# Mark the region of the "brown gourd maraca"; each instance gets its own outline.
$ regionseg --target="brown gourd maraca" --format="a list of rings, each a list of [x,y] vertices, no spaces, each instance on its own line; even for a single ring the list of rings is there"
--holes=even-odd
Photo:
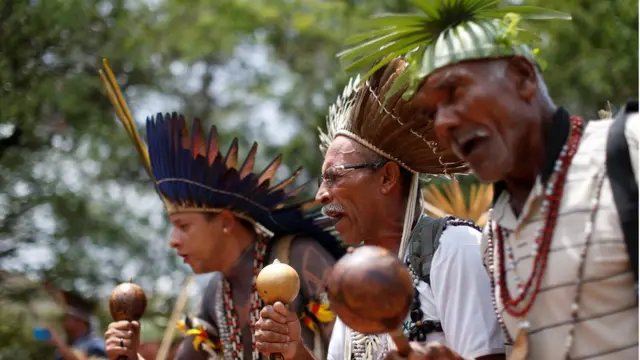
[[[345,325],[358,332],[365,334],[374,334],[389,333],[393,339],[400,353],[406,355],[409,351],[408,340],[400,330],[403,323],[407,318],[414,295],[414,290],[412,277],[405,265],[391,252],[383,248],[375,246],[361,246],[343,256],[334,266],[327,279],[327,293],[332,309]]]
[[[115,286],[109,299],[109,307],[111,315],[114,321],[139,321],[146,309],[147,301],[144,291],[137,285],[131,282],[126,282]],[[119,357],[119,360],[125,360],[127,357]]]
[[[256,288],[260,297],[266,304],[271,305],[278,301],[282,302],[285,306],[293,302],[300,290],[300,281],[299,276],[295,270],[289,265],[281,263],[276,259],[273,263],[264,267],[259,273],[256,279]],[[282,354],[271,354],[270,358],[275,359],[282,359]]]

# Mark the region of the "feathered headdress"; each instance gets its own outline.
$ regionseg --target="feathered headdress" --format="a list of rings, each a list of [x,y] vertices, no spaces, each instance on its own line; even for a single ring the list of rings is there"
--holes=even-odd
[[[348,137],[388,160],[392,161],[412,173],[412,180],[407,205],[399,256],[403,254],[412,226],[419,189],[419,174],[436,175],[466,172],[466,166],[450,151],[440,146],[430,128],[433,123],[422,121],[422,114],[409,102],[403,100],[399,94],[391,97],[385,103],[384,98],[398,75],[404,71],[406,65],[402,59],[397,59],[387,66],[380,69],[369,79],[361,84],[358,77],[351,79],[341,95],[329,109],[326,133],[320,129],[320,149],[325,153],[333,140],[338,136]]]
[[[238,169],[238,138],[234,139],[226,155],[220,148],[218,133],[214,125],[206,136],[199,120],[195,120],[189,134],[184,116],[174,113],[147,118],[147,128],[148,151],[136,129],[134,121],[108,64],[104,59],[105,72],[100,71],[108,95],[118,116],[134,143],[148,172],[155,183],[156,188],[169,214],[180,212],[218,212],[225,209],[273,234],[287,234],[304,233],[318,240],[335,256],[341,256],[344,251],[337,240],[330,232],[318,226],[313,218],[305,215],[304,210],[313,203],[294,201],[304,185],[289,191],[285,189],[294,182],[302,169],[297,170],[285,180],[275,185],[270,184],[281,163],[281,154],[277,157],[260,173],[253,173],[257,146],[255,142],[242,164]]]
[[[502,0],[412,0],[412,3],[422,12],[418,14],[388,14],[374,17],[365,24],[369,30],[348,39],[347,44],[353,46],[337,55],[348,63],[347,69],[359,71],[371,67],[362,79],[366,79],[398,56],[405,56],[408,63],[406,71],[400,76],[387,94],[392,95],[404,88],[405,99],[409,99],[425,78],[434,70],[466,60],[500,57],[515,55],[524,56],[537,65],[536,52],[529,47],[539,39],[537,35],[520,27],[520,20],[571,19],[570,15],[556,11],[530,6],[501,6]]]
[[[465,172],[466,168],[451,151],[440,146],[432,130],[432,123],[423,121],[421,111],[410,102],[405,101],[398,94],[391,96],[384,104],[384,99],[396,78],[405,70],[406,63],[398,57],[387,66],[378,70],[367,80],[360,84],[359,77],[352,78],[334,104],[330,106],[326,134],[320,129],[321,149],[324,153],[336,136],[346,136],[356,141],[381,156],[398,164],[412,173],[435,175]]]

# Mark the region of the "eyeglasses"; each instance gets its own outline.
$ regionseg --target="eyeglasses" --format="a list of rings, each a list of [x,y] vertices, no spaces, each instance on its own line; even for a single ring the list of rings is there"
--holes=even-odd
[[[324,173],[320,177],[318,183],[319,188],[323,184],[328,188],[332,187],[340,181],[348,172],[347,170],[367,169],[376,170],[380,168],[386,164],[386,162],[379,162],[375,163],[349,164],[335,165],[330,167],[326,169]]]

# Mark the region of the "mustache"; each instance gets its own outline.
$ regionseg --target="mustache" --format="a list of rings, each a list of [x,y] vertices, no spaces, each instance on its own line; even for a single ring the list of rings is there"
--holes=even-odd
[[[344,208],[339,204],[329,204],[322,207],[321,212],[324,216],[330,216],[327,214],[332,212],[335,213],[342,213],[344,212]]]

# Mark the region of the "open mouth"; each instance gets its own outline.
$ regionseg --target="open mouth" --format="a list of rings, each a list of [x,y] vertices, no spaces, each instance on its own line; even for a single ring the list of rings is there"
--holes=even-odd
[[[477,130],[454,138],[453,147],[454,151],[461,157],[466,157],[470,155],[476,149],[487,139],[489,135],[487,131],[483,129],[479,129]]]
[[[335,214],[328,216],[332,225],[333,226],[337,225],[344,216],[344,214],[342,213],[335,213]]]
[[[322,227],[322,228],[335,226],[340,220],[342,216],[332,217],[326,215],[319,218],[315,219],[315,224],[320,227]]]
[[[322,214],[330,219],[334,226],[336,224],[343,218],[344,214],[343,208],[339,205],[335,204],[328,204],[322,208]]]
[[[334,211],[330,212],[326,212],[325,214],[327,217],[327,221],[332,225],[328,225],[335,227],[340,221],[344,217],[344,213],[340,211]]]

